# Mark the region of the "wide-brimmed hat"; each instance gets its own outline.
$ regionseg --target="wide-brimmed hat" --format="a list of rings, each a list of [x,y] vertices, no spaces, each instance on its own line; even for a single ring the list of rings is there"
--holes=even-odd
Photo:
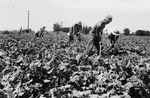
[[[114,29],[112,32],[113,35],[118,36],[120,35],[120,33],[118,29]]]
[[[119,36],[120,35],[120,31],[116,28],[109,28],[103,31],[105,32],[105,33],[109,35],[112,34],[116,36]]]

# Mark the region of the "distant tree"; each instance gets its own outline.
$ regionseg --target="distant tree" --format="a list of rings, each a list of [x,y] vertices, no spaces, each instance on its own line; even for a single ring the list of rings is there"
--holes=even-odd
[[[146,35],[149,36],[150,36],[150,31],[146,31]]]
[[[2,32],[4,33],[2,34],[11,34],[13,32],[11,32],[7,30],[6,30]]]
[[[130,35],[130,29],[129,28],[125,28],[123,31],[123,34],[126,35]]]
[[[138,36],[144,36],[143,30],[136,30],[135,35]]]
[[[150,31],[142,30],[137,30],[135,33],[136,36],[150,36]]]
[[[61,31],[61,25],[59,23],[55,23],[54,25],[53,23],[53,32],[54,32],[57,31],[55,32]]]

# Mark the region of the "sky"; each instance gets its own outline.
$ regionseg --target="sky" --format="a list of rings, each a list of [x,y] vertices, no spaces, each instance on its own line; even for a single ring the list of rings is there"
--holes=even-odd
[[[83,24],[89,26],[93,27],[96,23],[104,19],[104,17],[108,15],[112,15],[113,19],[111,23],[106,26],[105,28],[110,28],[114,27],[119,29],[121,32],[125,28],[129,28],[131,32],[135,32],[135,31],[140,29],[143,30],[150,30],[150,0],[0,0],[0,30],[19,30],[21,26],[23,29],[27,29],[28,19],[28,12],[26,11],[30,11],[29,16],[29,27],[37,32],[41,27],[46,26],[46,30],[50,31],[53,30],[53,24],[58,22],[58,24],[62,22],[62,26],[65,27],[70,27],[75,23],[81,20]]]

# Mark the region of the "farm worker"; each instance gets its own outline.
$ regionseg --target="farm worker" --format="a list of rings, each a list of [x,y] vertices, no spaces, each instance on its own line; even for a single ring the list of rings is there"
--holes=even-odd
[[[120,34],[120,31],[118,29],[114,28],[108,28],[110,29],[106,29],[105,35],[107,39],[108,37],[109,42],[109,46],[110,46],[108,50],[115,47],[114,46],[114,45],[118,39]]]
[[[38,37],[44,37],[45,28],[47,27],[43,26],[44,27],[40,28],[40,30],[35,33],[35,36]]]
[[[37,33],[36,31],[34,36],[36,37],[39,37],[40,34],[38,30]]]
[[[40,34],[41,32],[40,36],[43,37],[44,37],[45,28],[47,27],[43,26],[43,28],[40,28]]]
[[[74,39],[74,35],[76,37],[77,41],[79,41],[80,43],[81,39],[81,35],[80,34],[82,30],[82,24],[83,23],[79,22],[77,23],[76,23],[73,25],[68,33],[69,38],[69,42],[72,42]]]
[[[89,56],[91,51],[94,45],[96,47],[97,51],[97,55],[100,55],[101,57],[101,46],[102,44],[101,40],[102,38],[103,30],[107,24],[109,24],[112,20],[113,17],[110,15],[107,16],[102,20],[95,24],[95,25],[92,29],[89,34],[89,38],[90,38],[86,48],[86,53],[85,54]]]

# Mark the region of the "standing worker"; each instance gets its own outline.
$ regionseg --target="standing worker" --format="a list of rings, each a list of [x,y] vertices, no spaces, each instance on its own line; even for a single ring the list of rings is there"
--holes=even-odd
[[[40,30],[35,33],[35,37],[44,37],[45,28],[47,27],[43,26],[44,27],[40,28]]]
[[[41,32],[40,37],[44,37],[45,28],[47,27],[43,26],[43,28],[40,28],[40,34]]]
[[[89,36],[90,38],[86,48],[86,55],[90,56],[90,53],[93,48],[93,46],[95,46],[97,50],[97,55],[100,55],[101,57],[101,49],[102,41],[101,43],[102,38],[103,30],[107,24],[109,24],[112,20],[113,17],[110,15],[107,16],[102,20],[97,23],[96,24],[92,29],[89,34]]]
[[[82,23],[81,22],[79,22],[73,25],[73,26],[71,27],[70,31],[68,32],[68,36],[69,36],[69,42],[72,42],[73,40],[75,40],[75,38],[76,38],[76,39],[78,42],[81,42],[81,36],[80,34],[82,30]],[[76,37],[74,38],[74,37]]]

